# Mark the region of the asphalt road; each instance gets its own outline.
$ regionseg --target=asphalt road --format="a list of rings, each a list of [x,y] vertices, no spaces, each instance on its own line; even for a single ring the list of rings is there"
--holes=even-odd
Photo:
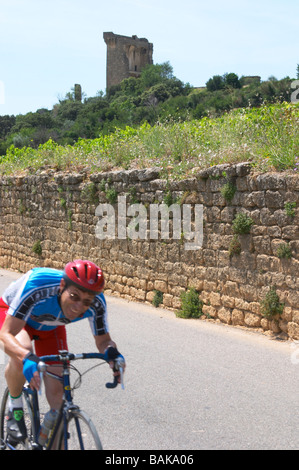
[[[95,369],[84,376],[82,386],[75,393],[75,402],[91,415],[106,450],[173,450],[228,449],[299,449],[299,428],[298,424],[299,398],[299,343],[275,341],[264,335],[204,321],[177,319],[172,312],[108,297],[110,333],[128,362],[125,377],[125,389],[107,390],[104,383],[110,380],[110,371],[106,365]],[[90,352],[96,350],[87,320],[68,326],[69,349],[73,352]],[[0,295],[8,283],[20,275],[0,269]],[[5,386],[3,375],[4,359],[0,354],[0,394]],[[81,370],[87,369],[86,361],[75,365]]]

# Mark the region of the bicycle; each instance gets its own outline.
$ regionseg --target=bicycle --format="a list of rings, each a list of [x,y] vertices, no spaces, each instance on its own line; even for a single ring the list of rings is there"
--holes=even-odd
[[[38,443],[38,439],[41,423],[38,393],[36,390],[31,390],[28,384],[23,387],[24,407],[24,417],[27,430],[27,437],[21,442],[15,443],[7,433],[6,426],[6,422],[8,411],[8,389],[5,390],[2,400],[0,411],[0,446],[1,450],[7,449],[14,450],[24,449],[25,450],[78,450],[102,450],[102,445],[96,429],[90,417],[73,402],[72,391],[80,386],[82,377],[85,373],[94,368],[94,366],[82,374],[71,364],[72,361],[83,359],[100,359],[105,361],[104,355],[100,353],[89,353],[73,354],[66,351],[59,351],[58,355],[41,356],[38,368],[42,379],[44,373],[45,374],[60,381],[63,386],[63,401],[55,422],[51,430],[47,440],[43,446]],[[44,362],[59,362],[62,366],[64,372],[61,378],[47,371],[47,364]],[[123,363],[121,359],[115,359],[115,370],[120,370],[121,384],[123,389]],[[70,372],[71,368],[79,374],[79,377],[72,388],[70,382]],[[106,383],[106,387],[112,389],[118,385],[118,378],[114,377],[113,383]]]

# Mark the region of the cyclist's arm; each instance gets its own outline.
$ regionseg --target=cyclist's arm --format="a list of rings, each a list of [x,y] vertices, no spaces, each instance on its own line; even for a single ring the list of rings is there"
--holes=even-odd
[[[22,320],[11,316],[12,315],[7,315],[7,316],[0,332],[0,340],[3,344],[5,353],[9,355],[12,358],[19,361],[23,366],[27,357],[30,351],[24,347],[16,338],[17,334],[21,332],[26,323]],[[27,379],[30,383],[31,388],[39,389],[40,385],[40,379],[39,374],[36,369]],[[36,355],[34,359],[38,359]],[[23,371],[24,374],[24,368]]]
[[[24,327],[26,323],[24,321],[14,317],[10,315],[7,315],[4,323],[0,332],[0,340],[3,343],[5,352],[7,354],[14,359],[19,360],[21,363],[25,357],[28,353],[28,350],[22,346],[16,338],[16,336]]]
[[[116,344],[111,338],[109,333],[106,333],[106,334],[94,336],[97,349],[99,350],[99,352],[103,354],[107,348],[107,347],[111,346],[115,348],[116,348]]]
[[[94,336],[95,338],[96,345],[100,353],[105,353],[106,349],[110,347],[117,349],[116,343],[112,340],[109,333],[107,333],[102,335],[96,336]],[[119,383],[120,381],[120,371],[114,369],[113,375],[119,377]],[[111,368],[112,369],[113,369],[115,365],[114,361],[110,361],[109,364]],[[124,363],[123,370],[125,369],[125,365]]]

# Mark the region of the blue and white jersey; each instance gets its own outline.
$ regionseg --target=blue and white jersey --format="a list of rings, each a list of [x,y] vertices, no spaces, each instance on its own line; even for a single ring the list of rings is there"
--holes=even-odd
[[[5,291],[2,297],[3,301],[8,305],[9,309],[7,313],[26,322],[31,327],[37,330],[51,330],[58,326],[64,325],[87,318],[89,319],[93,335],[100,335],[108,332],[106,301],[103,294],[96,295],[92,304],[86,312],[81,316],[71,321],[64,316],[59,303],[58,296],[62,275],[62,271],[48,268],[34,268],[28,272],[19,279],[11,284]]]

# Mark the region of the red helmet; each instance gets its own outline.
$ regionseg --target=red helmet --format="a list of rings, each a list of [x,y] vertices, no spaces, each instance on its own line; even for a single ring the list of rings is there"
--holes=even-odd
[[[105,282],[102,270],[92,262],[87,260],[82,260],[78,259],[68,263],[64,268],[63,277],[67,284],[73,284],[81,289],[95,294],[99,293],[103,290]]]

